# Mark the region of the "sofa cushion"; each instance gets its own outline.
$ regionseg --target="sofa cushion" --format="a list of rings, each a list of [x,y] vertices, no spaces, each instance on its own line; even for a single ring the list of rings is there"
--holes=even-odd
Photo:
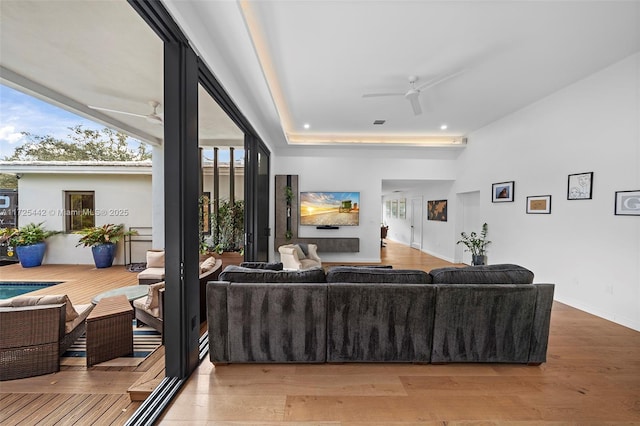
[[[78,314],[76,318],[69,320],[68,318],[65,324],[65,334],[69,334],[71,332],[79,325],[85,321],[87,317],[94,307],[94,304],[84,304],[80,305],[75,305],[74,307]]]
[[[431,278],[429,274],[420,270],[406,270],[383,268],[371,268],[352,266],[337,266],[329,269],[326,279],[328,283],[389,283],[412,284],[427,284],[431,283]]]
[[[138,274],[137,278],[140,280],[147,279],[151,279],[164,280],[165,276],[165,271],[164,267],[162,268],[148,268]]]
[[[452,267],[439,268],[429,271],[434,284],[529,284],[533,283],[534,273],[523,267],[512,264],[498,264],[492,265],[472,266],[460,268]]]
[[[240,283],[326,283],[326,277],[324,271],[321,267],[303,270],[295,270],[279,271],[245,268],[234,265],[228,265],[219,276],[219,280]]]
[[[242,262],[239,266],[247,268],[256,269],[270,270],[279,271],[283,270],[283,262],[275,262],[271,263],[267,262]]]
[[[147,263],[146,268],[165,268],[165,254],[164,250],[148,250],[146,253],[146,261]]]
[[[68,321],[76,319],[79,315],[75,309],[67,295],[45,295],[41,296],[18,296],[4,301],[0,306],[7,307],[20,307],[41,305],[60,304],[65,303],[66,305],[65,317],[67,322]]]

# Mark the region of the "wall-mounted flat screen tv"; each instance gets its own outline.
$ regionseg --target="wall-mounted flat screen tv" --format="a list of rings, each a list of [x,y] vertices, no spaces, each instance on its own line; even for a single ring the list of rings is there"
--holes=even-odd
[[[359,226],[359,220],[360,192],[300,192],[300,224],[311,226]]]

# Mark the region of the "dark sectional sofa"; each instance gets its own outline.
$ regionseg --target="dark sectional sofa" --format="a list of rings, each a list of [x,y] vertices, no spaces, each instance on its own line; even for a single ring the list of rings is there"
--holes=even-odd
[[[333,267],[326,272],[320,268],[303,271],[274,271],[228,266],[220,275],[219,280],[207,283],[207,311],[210,359],[215,364],[239,363],[407,362],[428,363],[477,362],[539,364],[546,361],[546,355],[554,284],[533,284],[533,272],[517,265],[491,265],[460,268],[441,268],[430,272],[379,268]]]

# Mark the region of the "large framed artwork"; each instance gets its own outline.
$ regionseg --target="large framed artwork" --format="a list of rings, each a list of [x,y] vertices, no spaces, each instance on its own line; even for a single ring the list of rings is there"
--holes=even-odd
[[[567,200],[579,200],[592,199],[593,172],[583,172],[585,173],[570,174],[568,178]]]
[[[635,190],[631,191],[615,191],[615,215],[640,216],[640,190]]]
[[[434,221],[447,221],[447,200],[434,200],[430,201],[427,201],[427,220]]]
[[[514,202],[514,188],[516,182],[512,181],[497,183],[492,184],[492,202],[496,203],[505,202]]]
[[[544,195],[542,196],[527,196],[527,203],[526,214],[551,214],[551,195]]]
[[[300,225],[305,226],[359,226],[360,199],[360,192],[347,192],[305,191],[300,193],[299,199],[300,207]]]

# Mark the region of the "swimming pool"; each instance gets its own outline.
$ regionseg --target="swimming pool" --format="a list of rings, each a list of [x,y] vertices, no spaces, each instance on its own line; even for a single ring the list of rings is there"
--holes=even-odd
[[[41,289],[46,288],[53,285],[59,284],[62,282],[0,282],[0,299],[7,299],[33,291]]]

